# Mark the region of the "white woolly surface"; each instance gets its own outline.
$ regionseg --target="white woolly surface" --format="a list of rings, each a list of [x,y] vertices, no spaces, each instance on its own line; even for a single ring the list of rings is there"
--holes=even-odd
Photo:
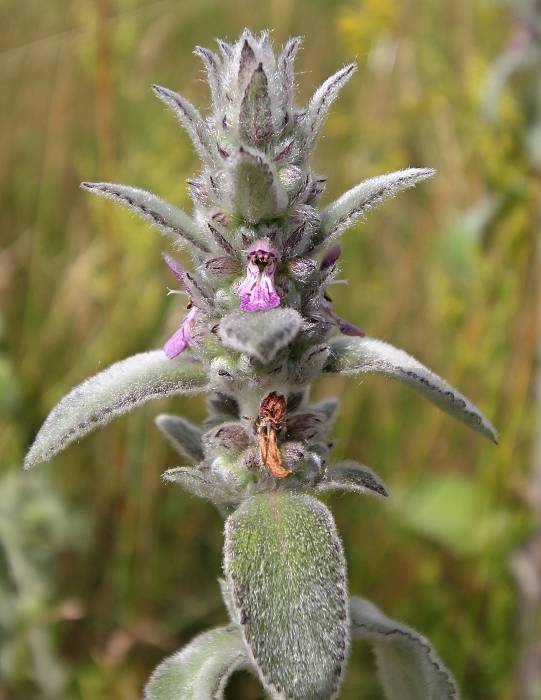
[[[265,686],[278,700],[330,700],[336,696],[344,670],[349,647],[349,626],[345,563],[342,547],[331,514],[324,505],[310,497],[288,493],[269,493],[255,496],[245,502],[227,520],[225,530],[225,572],[243,633]]]
[[[435,174],[435,170],[428,168],[409,168],[399,171],[393,172],[372,178],[362,182],[342,195],[322,212],[322,222],[321,229],[326,238],[326,243],[340,235],[343,231],[354,223],[374,206],[406,189],[411,187]]]
[[[198,391],[207,384],[206,374],[202,366],[186,357],[169,360],[161,349],[139,354],[116,363],[107,369],[88,379],[68,393],[50,413],[38,433],[25,459],[24,468],[28,469],[41,462],[47,461],[70,444],[98,427],[108,423],[114,418],[152,399],[170,395]]]
[[[180,651],[164,660],[154,671],[144,691],[144,700],[222,700],[227,681],[234,671],[249,666],[247,652],[238,629],[231,625],[201,634]]]
[[[367,337],[360,338],[339,338],[331,341],[331,358],[324,371],[345,374],[368,373],[378,373],[400,380],[415,389],[446,412],[497,444],[497,434],[494,428],[472,402],[444,380],[407,353],[383,341]]]
[[[300,330],[302,325],[302,318],[298,312],[290,308],[278,308],[269,311],[253,312],[232,312],[221,320],[219,328],[219,337],[226,346],[256,358],[265,364],[272,361],[278,351],[292,341]]]
[[[353,597],[350,601],[352,637],[372,642],[376,658],[380,677],[387,700],[458,700],[459,694],[453,677],[445,666],[428,640],[416,631],[385,616],[375,605],[364,599]]]
[[[122,205],[151,224],[170,239],[177,246],[181,246],[186,242],[200,251],[209,251],[207,241],[190,216],[180,209],[155,195],[145,190],[124,185],[101,182],[96,183],[85,182],[81,184],[82,189]]]

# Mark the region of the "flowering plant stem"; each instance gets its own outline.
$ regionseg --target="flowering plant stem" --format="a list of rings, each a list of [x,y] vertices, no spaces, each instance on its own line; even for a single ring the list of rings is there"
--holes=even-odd
[[[49,414],[26,458],[26,468],[49,459],[73,441],[120,414],[154,398],[188,392],[208,392],[209,416],[201,429],[176,416],[159,416],[156,424],[182,456],[196,466],[180,466],[166,471],[162,478],[216,504],[227,517],[225,529],[223,597],[231,618],[228,626],[205,633],[157,667],[145,690],[147,700],[202,700],[222,697],[229,675],[238,668],[251,669],[271,697],[292,700],[327,700],[337,696],[344,673],[352,638],[362,637],[373,643],[387,698],[409,700],[457,698],[455,681],[426,640],[411,629],[389,619],[369,602],[348,597],[345,555],[330,510],[317,499],[317,494],[337,490],[387,497],[387,488],[373,471],[352,461],[333,464],[327,435],[339,402],[309,403],[309,385],[321,375],[376,373],[400,380],[479,433],[496,442],[495,430],[469,400],[407,353],[368,336],[334,310],[328,291],[339,271],[340,235],[375,205],[434,174],[429,168],[411,168],[361,182],[322,210],[317,207],[326,181],[313,173],[308,163],[330,105],[356,69],[349,63],[319,87],[304,110],[295,107],[293,62],[301,41],[291,38],[276,57],[266,32],[256,37],[246,30],[234,45],[219,41],[220,55],[202,47],[195,50],[207,70],[213,110],[206,119],[184,97],[156,85],[154,91],[187,131],[203,163],[201,172],[188,182],[195,208],[191,216],[147,191],[109,183],[83,183],[83,189],[126,206],[191,254],[194,266],[188,271],[170,256],[165,259],[188,299],[188,310],[166,347],[121,361],[75,388]]]

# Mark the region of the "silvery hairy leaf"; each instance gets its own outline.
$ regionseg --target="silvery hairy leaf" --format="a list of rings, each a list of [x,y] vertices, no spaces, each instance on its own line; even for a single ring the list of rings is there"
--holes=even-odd
[[[219,57],[212,51],[205,47],[197,46],[194,52],[202,61],[205,67],[207,74],[207,79],[211,92],[213,107],[217,110],[221,96],[221,62]]]
[[[159,414],[155,420],[155,424],[167,439],[174,449],[180,454],[196,462],[203,460],[202,438],[202,431],[185,419],[179,416],[163,414]]]
[[[326,372],[346,374],[369,373],[382,374],[406,383],[438,406],[444,411],[497,444],[497,433],[491,424],[469,400],[444,380],[407,353],[385,342],[367,337],[344,338],[331,340],[331,356],[325,370]]]
[[[283,213],[288,203],[288,197],[280,182],[274,166],[271,162],[262,152],[243,146],[238,149],[234,160],[230,167],[230,172],[232,192],[231,196],[233,204],[237,212],[249,222],[255,224],[262,220],[275,218]]]
[[[198,111],[187,99],[167,88],[156,85],[152,88],[156,96],[167,106],[174,112],[181,124],[187,132],[191,139],[193,144],[199,155],[204,160],[213,160],[215,153],[214,145],[207,124]]]
[[[342,195],[323,210],[320,233],[320,239],[327,243],[337,237],[372,208],[386,199],[394,196],[403,190],[414,186],[419,182],[435,175],[435,170],[428,168],[410,168],[372,178],[362,182]]]
[[[204,236],[193,221],[185,212],[162,199],[144,190],[123,185],[102,182],[98,183],[83,182],[80,187],[94,194],[111,200],[124,206],[154,226],[171,240],[174,245],[181,246],[187,244],[200,253],[209,251],[208,243]]]
[[[328,344],[318,344],[310,347],[303,353],[293,372],[292,381],[297,384],[303,385],[308,383],[320,375],[329,358],[330,350]]]
[[[389,495],[387,488],[381,479],[370,469],[353,461],[348,460],[339,463],[333,466],[329,466],[323,480],[319,483],[317,487],[319,491],[348,491],[362,494],[371,493],[385,497]]]
[[[288,123],[291,118],[294,82],[294,73],[293,64],[297,53],[302,43],[301,37],[293,37],[287,41],[278,59],[278,65],[280,68],[281,86],[280,86],[285,109],[284,120],[284,125]]]
[[[229,677],[234,671],[250,666],[246,650],[237,627],[230,625],[203,633],[178,652],[164,660],[154,671],[144,691],[144,700],[222,700]]]
[[[261,62],[253,72],[245,89],[240,106],[239,117],[239,132],[242,139],[254,146],[262,146],[270,139],[273,129],[273,123],[268,79]]]
[[[250,649],[263,683],[273,696],[282,700],[329,700],[335,697],[340,684],[349,645],[349,627],[345,564],[342,548],[331,514],[324,505],[308,496],[284,492],[260,494],[247,500],[228,518],[225,528],[225,570],[227,582],[234,601],[243,635]]]
[[[305,411],[294,413],[288,416],[286,422],[288,438],[305,442],[310,442],[321,438],[325,433],[327,429],[327,416],[322,412],[314,411],[311,407]]]
[[[248,447],[250,442],[249,436],[246,432],[241,424],[237,422],[225,422],[213,427],[205,433],[202,438],[204,450],[207,455],[217,452],[223,452],[233,454],[237,454]]]
[[[97,428],[108,423],[114,418],[150,400],[171,395],[201,391],[207,384],[206,372],[202,366],[188,357],[169,360],[161,350],[157,350],[138,354],[114,364],[107,369],[88,379],[68,393],[49,414],[37,435],[25,459],[24,468],[28,469],[41,462],[47,461],[70,444]]]
[[[215,416],[229,416],[233,418],[239,418],[240,415],[238,402],[234,397],[218,391],[214,391],[208,398],[207,403],[208,403],[209,411]]]
[[[239,311],[230,313],[221,320],[218,333],[222,341],[226,346],[255,358],[264,363],[270,362],[275,356],[277,352],[291,342],[300,330],[302,325],[302,318],[298,312],[290,308],[278,308],[273,310],[249,313]]]
[[[194,467],[176,467],[165,471],[162,475],[162,480],[166,482],[176,484],[192,495],[202,498],[216,504],[238,503],[242,495],[240,482],[232,472],[217,468],[213,468],[206,462],[202,462]]]
[[[353,74],[357,67],[355,63],[351,63],[338,71],[327,79],[316,91],[310,101],[304,119],[304,128],[308,150],[312,147],[317,139],[322,125],[330,107],[338,95],[341,89]]]
[[[352,597],[350,603],[352,637],[368,641],[373,645],[380,678],[387,700],[458,700],[459,694],[455,681],[427,639],[414,630],[385,616],[375,605],[364,599]]]

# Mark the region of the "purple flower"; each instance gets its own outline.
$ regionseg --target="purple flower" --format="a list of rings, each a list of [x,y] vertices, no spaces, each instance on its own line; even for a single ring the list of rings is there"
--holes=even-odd
[[[332,301],[326,293],[321,302],[321,307],[327,316],[339,329],[342,334],[349,336],[365,337],[365,333],[354,325],[338,316],[332,307]]]
[[[277,261],[277,252],[266,240],[259,240],[250,247],[247,252],[248,263],[246,277],[238,286],[236,290],[240,297],[240,308],[244,311],[252,312],[273,309],[280,305],[280,297],[276,291],[274,284],[274,277]]]
[[[192,305],[187,314],[184,318],[180,327],[168,340],[165,344],[163,349],[166,355],[170,360],[182,353],[190,344],[193,338],[193,334],[192,332],[198,309]]]

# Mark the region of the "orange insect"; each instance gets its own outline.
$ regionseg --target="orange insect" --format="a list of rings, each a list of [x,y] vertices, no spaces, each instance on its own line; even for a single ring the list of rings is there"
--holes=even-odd
[[[277,442],[277,437],[279,432],[282,428],[282,422],[286,409],[286,400],[284,396],[272,391],[261,402],[259,412],[256,422],[260,454],[262,462],[267,466],[272,475],[276,478],[281,479],[287,477],[292,471],[283,467],[281,454]]]

